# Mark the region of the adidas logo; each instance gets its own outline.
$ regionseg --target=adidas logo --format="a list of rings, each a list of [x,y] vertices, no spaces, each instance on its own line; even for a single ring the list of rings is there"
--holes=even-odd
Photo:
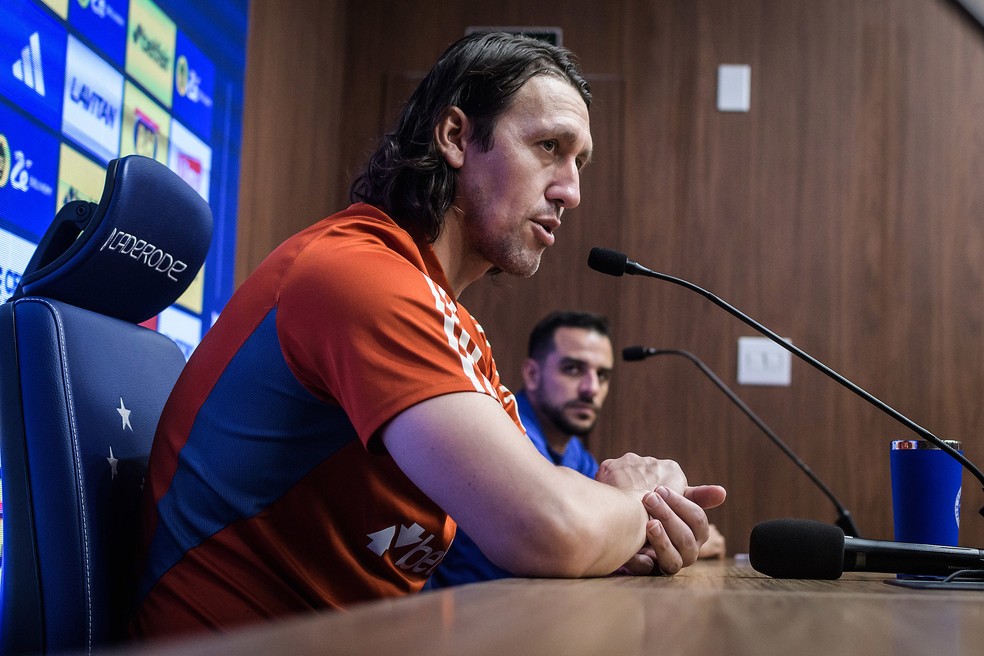
[[[442,560],[446,552],[445,550],[438,550],[427,545],[436,537],[428,534],[423,540],[424,529],[415,522],[410,527],[399,525],[399,532],[397,536],[397,525],[393,525],[381,530],[367,535],[372,541],[366,546],[378,556],[382,556],[387,550],[404,548],[412,545],[413,547],[393,563],[402,570],[411,570],[415,573],[429,576]]]
[[[45,97],[45,88],[42,67],[39,32],[35,32],[29,38],[29,44],[22,49],[20,59],[14,62],[12,67],[14,77],[21,81],[27,86],[36,91],[40,96]]]

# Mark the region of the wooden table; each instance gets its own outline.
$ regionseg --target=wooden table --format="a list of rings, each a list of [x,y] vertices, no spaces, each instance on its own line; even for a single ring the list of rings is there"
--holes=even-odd
[[[347,612],[326,613],[253,628],[223,636],[145,646],[125,653],[139,655],[285,654],[291,656],[345,654],[510,655],[713,654],[807,656],[815,654],[912,655],[984,654],[984,592],[912,590],[884,584],[889,575],[846,574],[838,581],[777,580],[761,576],[747,565],[730,562],[701,562],[673,577],[570,580],[514,579],[473,585],[362,605]]]

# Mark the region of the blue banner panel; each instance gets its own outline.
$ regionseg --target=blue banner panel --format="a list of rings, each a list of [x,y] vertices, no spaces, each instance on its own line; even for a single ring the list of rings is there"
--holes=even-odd
[[[0,102],[0,216],[23,229],[28,234],[39,239],[55,215],[56,193],[58,182],[58,162],[60,141],[46,130]]]
[[[127,32],[126,26],[129,4],[129,0],[71,0],[68,19],[78,32],[104,53],[118,66],[123,67],[125,59]]]
[[[22,2],[9,2],[5,0],[0,3],[0,94],[56,130],[60,128],[66,49],[66,32],[63,26],[37,6]]]
[[[175,79],[175,85],[173,99],[173,109],[177,118],[203,140],[207,141],[211,140],[212,112],[215,83],[215,69],[212,63],[188,38],[180,29],[177,36]]]

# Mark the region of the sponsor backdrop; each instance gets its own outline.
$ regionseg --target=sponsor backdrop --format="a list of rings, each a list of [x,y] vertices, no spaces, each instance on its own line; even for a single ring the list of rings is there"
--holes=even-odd
[[[176,304],[147,324],[175,340],[188,357],[232,293],[248,0],[31,0],[1,0],[0,5],[0,302],[8,300],[45,229],[65,202],[78,199],[99,201],[108,161],[134,153],[157,159],[179,174],[210,203],[216,221],[212,247],[203,271]]]

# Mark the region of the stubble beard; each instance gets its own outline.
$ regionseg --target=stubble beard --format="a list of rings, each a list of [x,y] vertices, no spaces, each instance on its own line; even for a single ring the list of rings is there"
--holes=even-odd
[[[560,430],[566,434],[583,438],[588,436],[593,430],[597,422],[597,419],[586,425],[582,423],[574,423],[569,420],[563,412],[563,408],[545,408],[545,413],[550,419]]]
[[[522,234],[517,232],[501,233],[497,234],[486,227],[488,223],[479,219],[472,222],[469,238],[472,248],[494,267],[503,272],[513,276],[527,278],[533,276],[538,269],[545,246],[538,249],[532,249],[524,243]]]
[[[559,405],[550,404],[540,397],[535,399],[541,413],[562,432],[567,435],[582,437],[587,437],[594,429],[597,423],[598,417],[596,412],[594,420],[587,424],[582,422],[576,423],[570,420],[565,413],[566,405]]]

